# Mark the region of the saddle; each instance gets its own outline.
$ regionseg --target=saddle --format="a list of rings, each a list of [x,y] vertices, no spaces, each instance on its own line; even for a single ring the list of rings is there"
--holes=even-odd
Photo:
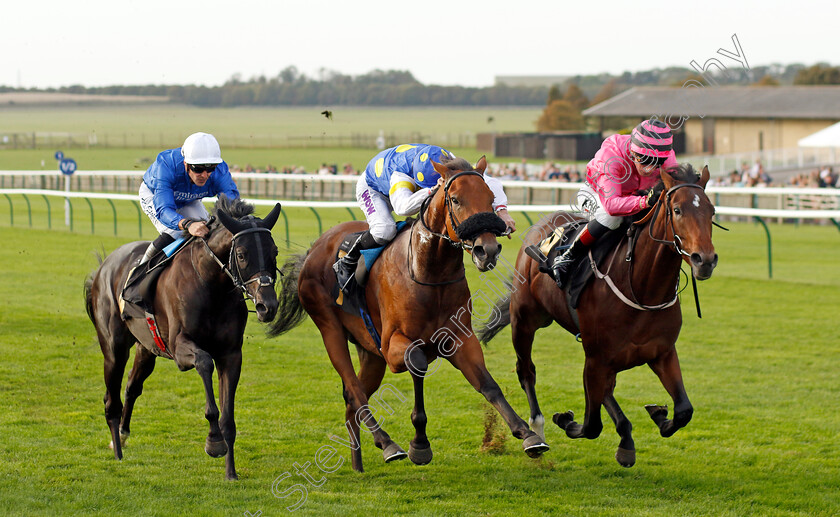
[[[594,275],[594,271],[589,260],[590,254],[596,265],[600,265],[607,255],[623,240],[632,220],[627,217],[620,227],[606,234],[596,242],[589,252],[572,265],[566,285],[565,290],[569,298],[569,304],[573,309],[577,309],[581,293]],[[582,221],[569,222],[553,230],[552,234],[542,240],[539,244],[526,247],[524,252],[538,263],[541,271],[548,273],[556,257],[569,248],[579,232],[586,226]]]
[[[333,298],[336,304],[348,313],[362,318],[369,333],[377,345],[377,348],[381,348],[381,339],[370,317],[365,298],[365,286],[372,266],[387,246],[388,247],[396,238],[384,246],[361,250],[361,256],[357,264],[354,276],[348,285],[346,293],[340,289],[337,282],[333,286]],[[346,255],[363,232],[358,232],[347,235],[339,246],[335,261]],[[397,222],[397,235],[411,226],[411,220]]]
[[[175,255],[185,248],[185,244],[191,242],[195,237],[185,238],[181,236],[144,264],[136,266],[130,271],[119,300],[122,320],[133,318],[148,319],[151,315],[153,319],[154,294],[158,278],[171,262]]]

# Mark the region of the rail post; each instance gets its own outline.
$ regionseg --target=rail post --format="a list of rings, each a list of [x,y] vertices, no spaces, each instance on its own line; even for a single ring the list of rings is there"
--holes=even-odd
[[[768,278],[772,278],[772,255],[771,236],[768,227],[761,217],[757,216],[754,216],[754,219],[762,225],[765,231],[767,238],[768,265]]]
[[[14,226],[13,211],[13,204],[9,195],[5,194],[4,195],[9,203],[10,211],[10,226]]]

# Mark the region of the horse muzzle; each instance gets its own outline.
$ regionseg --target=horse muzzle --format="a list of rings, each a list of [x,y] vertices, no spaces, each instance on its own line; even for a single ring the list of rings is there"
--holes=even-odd
[[[688,258],[689,263],[692,269],[693,276],[698,280],[705,280],[711,277],[714,270],[718,262],[718,253],[700,253],[696,252],[690,254]]]
[[[485,233],[477,238],[474,242],[471,252],[472,261],[480,271],[484,272],[493,269],[496,265],[502,246],[497,240],[493,233]]]
[[[261,281],[250,284],[246,287],[254,290],[247,294],[251,297],[254,303],[255,311],[260,322],[267,323],[273,320],[277,312],[279,304],[274,286],[274,282],[268,282]]]

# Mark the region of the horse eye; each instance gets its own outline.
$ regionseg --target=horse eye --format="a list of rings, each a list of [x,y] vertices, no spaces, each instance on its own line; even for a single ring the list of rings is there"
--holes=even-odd
[[[451,197],[451,200],[453,204],[457,205],[461,204],[460,203],[457,197]]]
[[[675,215],[680,215],[681,213],[681,211],[679,207],[675,207],[674,206],[673,211]]]

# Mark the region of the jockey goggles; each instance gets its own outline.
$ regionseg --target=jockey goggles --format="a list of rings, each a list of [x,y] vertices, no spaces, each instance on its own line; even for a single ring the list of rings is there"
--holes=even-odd
[[[216,168],[218,164],[189,164],[190,170],[197,174],[206,173],[212,173]]]

